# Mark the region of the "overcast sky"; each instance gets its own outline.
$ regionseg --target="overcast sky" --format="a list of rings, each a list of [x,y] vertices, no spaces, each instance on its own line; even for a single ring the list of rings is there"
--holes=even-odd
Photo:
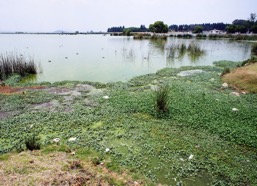
[[[158,20],[164,21],[167,25],[175,24],[214,23],[219,22],[230,23],[236,19],[245,19],[249,18],[250,13],[257,13],[257,0],[0,0],[0,31],[27,31],[38,32],[36,31],[49,32],[58,30],[73,31],[106,31],[108,27],[117,26],[139,26],[143,24],[148,27],[152,23]]]

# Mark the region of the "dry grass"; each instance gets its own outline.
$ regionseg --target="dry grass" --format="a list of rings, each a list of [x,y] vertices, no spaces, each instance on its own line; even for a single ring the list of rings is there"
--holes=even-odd
[[[225,75],[224,74],[223,81],[228,83],[229,85],[241,90],[248,92],[255,93],[257,93],[257,63],[256,63],[246,66],[234,69],[232,72]]]
[[[86,185],[100,185],[104,186],[111,185],[140,185],[139,182],[132,181],[132,179],[127,177],[126,174],[119,175],[119,174],[110,171],[102,165],[95,166],[90,162],[83,161],[77,159],[71,155],[64,152],[56,152],[48,154],[44,154],[39,151],[27,151],[17,154],[6,154],[4,158],[0,158],[0,185],[10,186],[17,185],[25,186],[30,185],[71,185],[75,186]]]

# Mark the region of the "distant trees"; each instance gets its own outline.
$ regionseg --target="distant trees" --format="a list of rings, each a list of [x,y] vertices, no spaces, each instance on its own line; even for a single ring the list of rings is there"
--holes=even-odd
[[[169,30],[171,30],[183,32],[194,31],[195,27],[197,26],[201,26],[203,30],[201,31],[208,31],[216,29],[217,30],[225,31],[226,27],[230,24],[218,23],[205,23],[201,24],[192,24],[188,25],[186,24],[180,25],[176,25],[174,24],[169,26]]]
[[[108,28],[107,32],[124,32],[122,31],[126,28],[123,26],[119,26],[121,27],[114,27]]]
[[[228,33],[245,33],[250,32],[257,33],[257,26],[256,15],[255,13],[251,13],[250,16],[251,17],[247,20],[237,19],[233,21],[231,25],[227,26],[226,29]]]
[[[151,32],[158,33],[167,33],[169,30],[168,25],[161,21],[157,21],[153,24],[151,24],[149,25],[149,29]]]
[[[127,35],[129,35],[131,31],[132,32],[146,32],[150,31],[156,33],[166,33],[170,30],[176,31],[185,32],[191,31],[195,33],[200,33],[204,31],[218,30],[223,31],[227,31],[227,33],[257,33],[257,17],[256,13],[251,13],[249,18],[246,20],[241,19],[237,19],[232,22],[232,24],[226,24],[222,22],[218,23],[214,23],[192,24],[188,25],[186,24],[178,25],[174,24],[169,26],[165,24],[161,21],[157,21],[154,23],[149,25],[149,29],[144,26],[146,25],[140,25],[140,27],[133,27],[125,28],[124,26],[114,27],[108,28],[107,32],[122,32]]]
[[[194,27],[193,33],[202,33],[203,31],[203,27],[198,25]]]
[[[144,26],[146,25],[140,25],[140,27],[131,27],[125,28],[124,26],[120,27],[122,26],[118,27],[114,27],[108,28],[107,32],[124,32],[122,33],[127,32],[128,34],[128,30],[130,32],[146,32],[149,30]]]

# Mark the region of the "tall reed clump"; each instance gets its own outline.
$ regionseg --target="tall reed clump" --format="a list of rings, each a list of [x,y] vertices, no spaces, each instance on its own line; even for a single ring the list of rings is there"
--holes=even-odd
[[[257,56],[257,43],[255,43],[252,45],[251,54]]]
[[[27,59],[21,55],[19,55],[16,53],[7,53],[5,54],[0,54],[0,79],[3,80],[7,79],[9,77],[13,74],[17,74],[23,77],[29,74],[37,74],[37,67],[33,58],[31,57],[30,57]]]
[[[165,113],[169,111],[168,105],[169,103],[169,86],[167,85],[163,85],[165,86],[161,86],[156,92],[156,109],[158,113]]]

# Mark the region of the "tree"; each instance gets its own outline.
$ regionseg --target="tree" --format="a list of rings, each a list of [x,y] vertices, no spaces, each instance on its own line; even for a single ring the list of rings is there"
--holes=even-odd
[[[249,21],[253,23],[255,22],[256,18],[256,14],[255,13],[251,13],[250,16]]]
[[[203,27],[198,25],[199,26],[195,26],[193,32],[194,33],[202,33],[203,31]]]
[[[151,32],[158,33],[167,33],[168,31],[168,25],[163,23],[162,21],[157,21],[153,24],[151,24],[149,25],[149,29]]]
[[[227,34],[228,33],[235,33],[236,31],[236,26],[234,25],[230,25],[226,27]]]

